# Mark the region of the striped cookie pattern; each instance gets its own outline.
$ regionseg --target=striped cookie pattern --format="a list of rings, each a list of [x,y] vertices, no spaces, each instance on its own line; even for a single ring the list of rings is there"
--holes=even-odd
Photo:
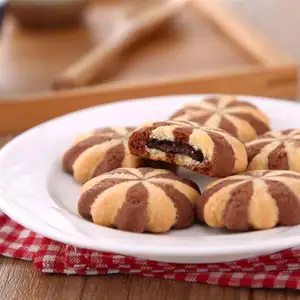
[[[130,127],[108,127],[93,130],[93,131],[81,135],[75,139],[71,147],[66,152],[63,157],[62,163],[64,170],[73,175],[76,180],[81,183],[84,183],[90,179],[101,174],[115,169],[121,167],[139,167],[142,163],[141,159],[131,155],[128,149],[128,135],[135,129]]]
[[[198,219],[212,227],[222,228],[224,227],[230,230],[241,231],[270,229],[279,225],[288,226],[300,224],[300,174],[295,172],[283,170],[278,171],[266,170],[252,171],[218,180],[209,185],[200,197],[196,200],[196,209]]]
[[[223,95],[221,96],[211,97],[199,102],[188,103],[181,109],[174,114],[170,119],[175,120],[182,120],[196,122],[202,125],[215,128],[220,128],[226,131],[243,142],[247,142],[252,140],[270,130],[270,122],[268,117],[256,106],[248,102],[238,100],[236,97],[228,95]]]
[[[197,185],[192,181],[180,178],[170,171],[162,169],[144,168],[120,168],[115,170],[101,175],[92,179],[84,184],[81,191],[81,195],[78,204],[78,211],[81,216],[92,221],[97,224],[102,226],[115,228],[126,231],[137,232],[166,232],[172,228],[185,228],[191,225],[194,220],[194,204],[196,199],[201,195]]]
[[[183,121],[167,121],[163,122],[155,122],[143,125],[135,130],[129,137],[129,150],[133,155],[149,159],[168,162],[208,176],[219,177],[223,177],[242,172],[246,169],[248,163],[245,145],[240,141],[232,136],[224,130],[205,127],[193,122]]]
[[[300,129],[290,129],[276,132],[269,132],[263,135],[257,139],[253,141],[246,144],[249,162],[248,170],[261,170],[265,169],[278,170],[289,170],[293,171],[300,172]]]

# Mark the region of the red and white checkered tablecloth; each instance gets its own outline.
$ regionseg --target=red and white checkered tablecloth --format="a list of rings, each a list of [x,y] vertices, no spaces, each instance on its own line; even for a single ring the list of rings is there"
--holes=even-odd
[[[107,253],[78,248],[57,242],[41,236],[23,227],[12,220],[4,214],[0,212],[0,254],[9,257],[32,261],[35,269],[40,272],[51,273],[61,273],[71,275],[103,275],[120,273],[177,280],[182,280],[193,283],[200,282],[215,285],[226,286],[260,288],[281,288],[300,289],[300,246],[280,252],[247,260],[243,260],[225,263],[207,264],[174,264],[143,260],[112,253]]]

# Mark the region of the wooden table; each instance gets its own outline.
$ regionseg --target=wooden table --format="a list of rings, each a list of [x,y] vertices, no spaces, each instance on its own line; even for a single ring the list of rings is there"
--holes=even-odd
[[[170,300],[175,299],[203,299],[207,300],[214,299],[232,300],[237,299],[245,300],[274,299],[282,300],[287,299],[299,299],[299,293],[294,291],[274,290],[256,290],[233,288],[225,288],[199,284],[193,284],[168,280],[152,279],[129,276],[114,275],[110,276],[83,277],[52,275],[44,275],[34,272],[31,263],[17,260],[0,257],[0,300],[73,300],[114,299],[118,300],[125,299],[166,299]],[[226,0],[230,6],[239,12],[253,25],[257,27],[279,47],[296,60],[300,59],[300,42],[299,38],[300,18],[300,5],[299,0]],[[5,141],[8,137],[1,137],[0,144]]]

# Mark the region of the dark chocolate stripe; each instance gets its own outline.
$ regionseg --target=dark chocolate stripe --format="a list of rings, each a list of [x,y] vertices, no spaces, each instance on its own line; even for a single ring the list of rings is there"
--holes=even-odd
[[[172,115],[171,116],[169,119],[171,120],[176,118],[179,117],[180,117],[186,114],[187,109],[185,108],[183,108],[179,110]]]
[[[229,120],[224,117],[222,117],[220,122],[219,127],[226,131],[235,137],[238,137],[237,127]]]
[[[269,169],[276,170],[289,170],[289,165],[288,161],[287,152],[285,149],[285,146],[282,142],[279,146],[268,155],[268,163]]]
[[[196,213],[199,220],[203,222],[204,220],[203,211],[204,213],[204,207],[209,198],[219,191],[219,190],[228,185],[243,181],[241,178],[241,180],[237,179],[225,179],[221,182],[216,184],[210,188],[205,191],[198,199],[196,202]]]
[[[148,198],[149,194],[147,189],[142,183],[138,183],[133,186],[129,188],[126,194],[126,199],[122,206],[119,210],[116,217],[115,223],[117,228],[121,230],[133,232],[137,232],[142,233],[146,228],[148,223],[147,208],[148,202]]]
[[[181,179],[180,181],[185,184],[188,185],[198,192],[200,195],[201,193],[200,189],[199,187],[196,183],[188,179]]]
[[[205,102],[213,104],[216,106],[219,104],[220,99],[216,97],[212,98],[207,98],[202,101]],[[200,104],[201,106],[201,102],[202,102],[201,100]]]
[[[270,143],[268,142],[260,142],[262,143],[258,143],[248,146],[246,144],[246,148],[248,157],[248,162],[251,163],[255,156],[259,154],[262,149]]]
[[[230,115],[234,116],[246,121],[251,124],[257,135],[261,135],[265,133],[270,130],[269,126],[263,122],[261,121],[253,115],[249,113],[230,113]]]
[[[212,157],[211,168],[208,170],[206,175],[210,176],[223,177],[231,175],[233,173],[235,162],[235,154],[230,143],[222,136],[220,134],[210,131],[207,132],[214,143],[214,151]],[[201,171],[201,167],[200,165],[199,171]]]
[[[199,193],[200,193],[200,190],[197,184],[194,182],[190,180],[179,177],[173,173],[169,172],[167,173],[161,174],[149,177],[149,179],[154,178],[164,179],[168,179],[181,182],[187,185],[188,185],[194,189]]]
[[[87,219],[91,220],[91,212],[90,214],[91,207],[97,196],[104,192],[106,190],[120,183],[130,181],[129,179],[116,179],[110,178],[102,181],[86,191],[81,195],[79,200],[78,203],[78,211],[81,216]]]
[[[148,159],[150,158],[150,154],[147,152],[146,148],[147,142],[150,138],[151,132],[157,127],[153,126],[148,126],[150,127],[143,127],[135,131],[129,136],[128,143],[129,150],[131,154],[140,157]]]
[[[173,203],[177,211],[176,222],[174,225],[175,228],[185,228],[189,226],[193,223],[194,219],[194,208],[192,203],[186,196],[186,195],[181,192],[172,186],[172,185],[160,183],[152,183],[164,191],[165,193],[170,199]]]
[[[150,168],[143,167],[145,168],[140,168],[138,169],[142,174],[144,176],[151,172],[155,170],[156,169],[149,167]]]
[[[152,126],[156,128],[158,127],[165,126],[171,126],[175,124],[171,121],[159,121],[161,122],[156,122],[152,123]]]
[[[285,129],[287,130],[283,130],[279,132],[285,135],[287,135],[294,131],[296,129]]]
[[[112,175],[117,174],[126,174],[136,176],[136,174],[135,174],[130,171],[130,168],[120,168],[113,170],[108,173]]]
[[[204,115],[194,116],[190,118],[189,117],[189,121],[198,123],[202,125],[204,125],[207,120],[211,117],[213,113],[211,113]]]
[[[112,135],[109,136],[116,138],[120,137],[121,135],[112,129],[113,128],[107,127],[103,127],[105,128],[98,128],[93,131],[94,134],[98,134],[99,135],[108,133]]]
[[[226,108],[239,107],[248,107],[253,108],[257,110],[259,110],[258,107],[251,103],[243,101],[234,101],[236,102],[232,102],[228,104]]]
[[[299,199],[289,187],[281,182],[269,180],[264,180],[268,186],[268,190],[270,194],[276,201],[279,211],[279,224],[288,226],[295,225],[300,223],[300,203]]]
[[[230,195],[230,199],[227,203],[223,213],[223,218],[225,227],[232,230],[243,231],[249,230],[250,226],[248,218],[248,209],[251,198],[253,194],[253,181],[247,181],[249,182],[242,183],[236,187],[232,190]]]
[[[143,166],[155,169],[163,169],[168,170],[175,173],[177,172],[177,166],[175,164],[171,164],[163,161],[156,161],[148,159],[144,159],[143,162]]]
[[[104,173],[107,172],[111,171],[118,168],[122,166],[122,163],[125,157],[125,150],[124,145],[125,144],[121,143],[109,149],[105,154],[104,158],[96,168],[94,172],[93,177],[95,177]]]
[[[73,146],[64,154],[62,163],[63,167],[67,172],[72,173],[73,173],[73,165],[76,159],[86,150],[97,144],[101,144],[112,139],[111,137],[105,136],[100,136],[94,135],[84,140]]]
[[[189,140],[191,133],[192,135],[193,129],[194,128],[189,127],[176,127],[173,131],[174,138],[174,142],[189,144]]]

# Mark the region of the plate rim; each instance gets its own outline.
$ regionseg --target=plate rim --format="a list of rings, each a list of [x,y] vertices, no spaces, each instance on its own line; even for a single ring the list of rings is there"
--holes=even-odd
[[[3,146],[0,152],[0,162],[3,156],[13,147],[28,135],[44,126],[65,118],[69,118],[77,114],[84,114],[100,107],[111,106],[134,101],[142,101],[146,100],[151,101],[157,101],[162,98],[175,98],[198,97],[201,99],[207,96],[214,96],[220,94],[186,94],[182,95],[173,95],[154,97],[150,97],[133,99],[129,99],[101,105],[97,105],[83,109],[78,110],[49,120],[31,128],[23,132]],[[45,237],[48,237],[59,242],[71,244],[75,246],[86,248],[86,244],[84,245],[75,239],[69,237],[68,241],[64,240],[63,236],[52,235],[42,227],[38,228],[34,226],[34,220],[26,220],[21,214],[14,211],[13,207],[5,206],[0,200],[0,209],[7,215],[21,225]],[[214,249],[205,247],[201,248],[200,254],[195,245],[190,249],[186,248],[182,256],[191,256],[196,257],[200,256],[223,255],[230,255],[241,254],[242,251],[248,253],[252,250],[257,252],[255,243],[251,243],[246,250],[244,245],[231,244],[227,244],[225,249],[223,248],[215,247]],[[169,257],[174,257],[180,255],[176,249],[171,250],[168,246],[164,249],[152,247],[146,249],[141,245],[136,245],[129,250],[127,244],[123,245],[118,245],[118,252],[126,253],[130,252],[130,255],[134,255],[138,256],[141,252],[145,255],[165,255]],[[297,245],[300,243],[295,241],[300,234],[298,235],[287,236],[281,237],[277,236],[275,240],[274,239],[268,240],[264,246],[264,252],[268,253],[274,250],[274,248],[283,249]],[[267,97],[261,97],[245,95],[234,95],[242,98],[278,101],[283,101],[298,105],[295,101]],[[113,251],[114,244],[104,244],[101,251]],[[95,245],[89,244],[88,249],[100,250],[96,244]],[[134,234],[136,233],[125,233],[129,234]]]

